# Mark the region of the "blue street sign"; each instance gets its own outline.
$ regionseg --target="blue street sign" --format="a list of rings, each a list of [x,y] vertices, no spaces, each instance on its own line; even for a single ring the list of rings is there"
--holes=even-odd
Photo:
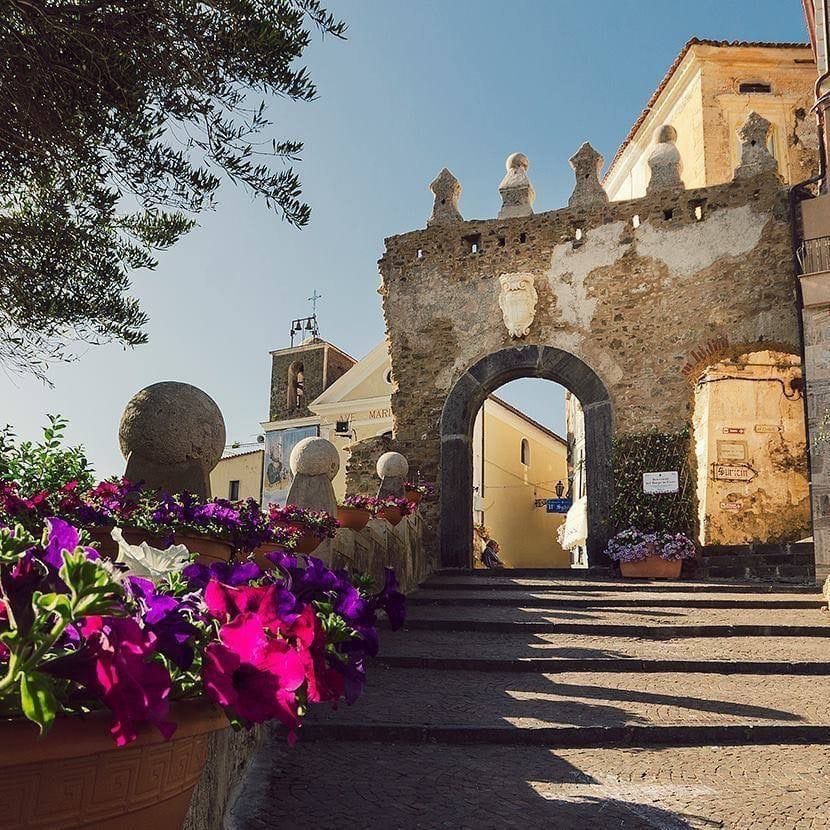
[[[556,499],[548,499],[546,503],[546,513],[567,513],[572,505],[572,499],[558,498]]]

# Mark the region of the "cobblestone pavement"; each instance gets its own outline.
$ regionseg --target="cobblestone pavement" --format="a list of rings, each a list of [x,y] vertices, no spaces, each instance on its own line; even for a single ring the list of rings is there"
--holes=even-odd
[[[599,637],[588,634],[549,634],[542,632],[498,633],[465,632],[464,637],[455,639],[452,656],[456,658],[502,660],[529,658],[601,660],[614,659],[771,661],[793,662],[830,661],[830,631],[827,638],[769,637],[694,638],[652,640],[635,637]],[[447,632],[411,630],[402,636],[397,632],[382,632],[380,653],[384,657],[406,656],[419,657],[446,657]]]
[[[563,673],[559,674],[525,673],[506,674],[454,671],[374,668],[363,697],[351,707],[342,706],[334,711],[320,709],[313,712],[314,720],[349,722],[532,728],[544,726],[590,726],[767,723],[830,723],[830,695],[816,695],[816,677],[696,674],[691,682],[688,674]],[[826,687],[830,687],[830,678],[820,678]]]
[[[568,830],[685,830],[689,828],[728,828],[732,830],[826,830],[830,825],[830,747],[777,746],[606,750],[550,750],[532,747],[413,745],[345,742],[300,743],[292,750],[276,739],[266,761],[258,763],[232,812],[236,827],[251,830],[434,830],[497,830],[501,828]],[[273,794],[273,812],[252,810],[262,793]]]
[[[370,666],[367,692],[357,704],[332,711],[314,710],[294,750],[275,732],[264,741],[225,822],[229,830],[394,830],[521,828],[659,830],[726,827],[730,830],[830,830],[830,746],[794,744],[798,740],[829,740],[830,704],[830,616],[816,609],[776,608],[777,598],[817,598],[817,594],[781,591],[769,596],[767,608],[650,607],[656,596],[729,597],[723,585],[698,593],[679,583],[674,594],[648,587],[584,581],[578,596],[597,599],[596,608],[561,610],[481,605],[411,606],[411,618],[443,620],[441,630],[407,630],[382,634],[382,656],[394,658],[439,658],[447,662],[442,668]],[[732,626],[745,624],[791,628],[827,626],[828,636],[685,636],[659,640],[649,637],[649,627]],[[513,630],[507,633],[461,630],[471,619],[549,621],[584,625],[579,631]],[[661,660],[715,660],[747,663],[730,672],[657,670]],[[585,661],[578,672],[510,662],[513,672],[492,661],[515,661],[529,656]],[[550,582],[543,594],[576,595],[573,581],[541,577],[530,580]],[[786,672],[786,663],[811,663],[824,674],[807,677]],[[612,608],[602,603],[604,597],[641,597],[638,608]],[[482,577],[468,577],[455,582],[479,595]],[[406,744],[394,740],[400,726],[410,727]],[[615,637],[600,634],[608,624],[616,626]],[[476,671],[456,662],[476,658]],[[762,597],[735,590],[735,599]],[[492,590],[490,594],[510,596],[511,590]],[[592,664],[605,662],[605,670],[592,670]],[[598,734],[593,743],[578,738]]]

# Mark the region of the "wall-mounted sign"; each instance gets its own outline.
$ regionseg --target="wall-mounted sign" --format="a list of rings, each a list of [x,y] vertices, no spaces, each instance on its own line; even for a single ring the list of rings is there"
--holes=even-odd
[[[567,513],[572,505],[572,499],[557,498],[555,499],[550,499],[546,500],[546,513],[558,513],[562,514]]]
[[[740,502],[720,502],[720,508],[723,510],[735,512],[735,511],[739,511],[743,508]]]
[[[747,445],[745,441],[737,440],[719,440],[717,442],[717,457],[719,462],[740,461],[746,461],[747,457]]]
[[[387,408],[381,409],[368,410],[368,417],[371,419],[383,419],[392,418],[392,413],[391,409]]]
[[[534,502],[534,507],[537,508],[542,508],[546,507],[548,499],[535,499]]]
[[[723,434],[745,434],[745,428],[739,427],[723,427]]]
[[[717,480],[741,482],[748,482],[752,480],[756,477],[756,472],[749,465],[735,464],[716,464],[713,464],[713,479]]]
[[[665,493],[676,493],[679,489],[679,476],[678,471],[659,471],[657,472],[648,472],[642,474],[643,484],[643,492],[652,494]]]
[[[774,433],[782,431],[782,426],[775,424],[755,424],[754,429],[755,433],[767,434],[768,433]]]

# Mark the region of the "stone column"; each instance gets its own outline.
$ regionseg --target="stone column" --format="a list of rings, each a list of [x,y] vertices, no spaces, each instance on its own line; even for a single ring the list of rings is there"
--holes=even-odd
[[[429,186],[434,196],[434,202],[432,212],[427,221],[427,227],[464,221],[458,209],[458,203],[462,189],[460,183],[448,169],[444,167]]]
[[[407,460],[400,452],[387,452],[380,456],[377,463],[377,474],[381,481],[377,496],[381,498],[392,496],[399,498],[404,498],[404,484],[409,468]]]
[[[120,446],[126,462],[125,478],[134,482],[144,481],[149,488],[168,493],[189,492],[204,500],[211,496],[209,474],[221,458],[226,438],[225,424],[219,407],[205,392],[189,384],[171,381],[156,383],[136,393],[126,406],[119,427]]]
[[[318,437],[310,437],[300,441],[292,450],[289,461],[291,470],[294,476],[287,498],[287,503],[312,511],[323,511],[333,516],[337,514],[337,502],[331,482],[339,470],[340,464],[339,454],[336,447],[326,439]]]
[[[575,185],[574,190],[568,201],[568,208],[590,208],[608,203],[608,197],[599,179],[599,175],[603,161],[603,156],[596,151],[589,143],[585,142],[569,160],[575,176]]]

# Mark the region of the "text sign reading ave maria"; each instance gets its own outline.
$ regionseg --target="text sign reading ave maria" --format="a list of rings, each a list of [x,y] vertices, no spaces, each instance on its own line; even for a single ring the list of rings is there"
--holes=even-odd
[[[679,480],[678,471],[660,471],[643,473],[643,492],[652,494],[663,493],[676,493],[679,489]]]

